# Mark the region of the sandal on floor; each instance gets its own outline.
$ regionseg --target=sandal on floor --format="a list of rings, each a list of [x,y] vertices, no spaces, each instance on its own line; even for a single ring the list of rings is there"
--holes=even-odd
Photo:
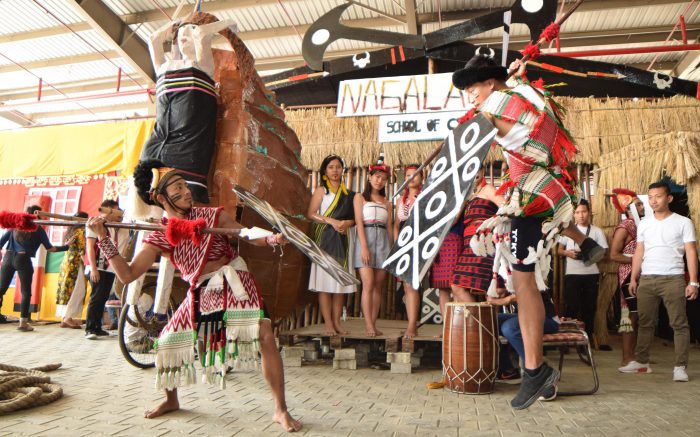
[[[21,325],[17,327],[17,330],[24,332],[29,332],[34,331],[34,328],[32,326],[28,325]]]
[[[10,323],[10,322],[5,315],[0,314],[0,324],[5,324]]]

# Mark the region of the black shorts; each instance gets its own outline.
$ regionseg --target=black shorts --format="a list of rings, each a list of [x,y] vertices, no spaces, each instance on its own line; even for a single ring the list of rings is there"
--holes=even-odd
[[[637,313],[637,296],[632,296],[629,292],[629,282],[625,282],[620,288],[623,296],[628,306],[630,312]]]
[[[513,255],[518,261],[522,261],[529,255],[528,248],[536,249],[539,242],[542,238],[542,224],[545,218],[531,217],[514,217],[511,222],[511,232],[510,237],[511,251]],[[523,272],[535,272],[535,263],[526,265],[519,262],[512,265],[512,270]]]

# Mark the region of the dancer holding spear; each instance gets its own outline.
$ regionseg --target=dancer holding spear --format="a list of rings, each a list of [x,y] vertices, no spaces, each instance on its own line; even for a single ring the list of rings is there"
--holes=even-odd
[[[138,196],[144,203],[162,208],[168,216],[161,225],[106,223],[105,217],[91,217],[86,226],[98,236],[98,244],[119,279],[126,284],[135,280],[147,271],[161,255],[169,258],[190,284],[188,295],[161,333],[156,345],[156,387],[166,389],[166,399],[153,409],[145,412],[145,418],[153,418],[180,408],[176,388],[195,382],[194,349],[199,333],[206,349],[200,353],[204,381],[225,384],[224,378],[227,367],[257,367],[257,351],[262,354],[262,371],[271,389],[275,407],[272,420],[280,424],[285,431],[298,431],[302,425],[288,413],[285,399],[283,367],[269,319],[265,318],[262,299],[253,277],[226,236],[240,236],[243,228],[221,208],[193,207],[192,193],[180,172],[154,159],[139,162],[134,172],[134,182]],[[153,230],[131,263],[127,263],[119,254],[107,231],[107,227]],[[0,213],[0,226],[8,228],[31,229],[42,223],[53,225],[71,225],[79,222],[68,221],[58,222],[34,220],[32,215]],[[280,234],[271,234],[266,237],[251,240],[251,244],[275,246],[286,242]]]

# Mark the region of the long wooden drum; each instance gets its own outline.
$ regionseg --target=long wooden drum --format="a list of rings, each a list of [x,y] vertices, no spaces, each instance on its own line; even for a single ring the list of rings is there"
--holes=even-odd
[[[495,307],[487,304],[473,303],[448,303],[446,307],[443,334],[443,352],[442,356],[443,372],[447,388],[453,392],[471,394],[487,394],[493,392],[498,364],[499,349],[497,316]]]

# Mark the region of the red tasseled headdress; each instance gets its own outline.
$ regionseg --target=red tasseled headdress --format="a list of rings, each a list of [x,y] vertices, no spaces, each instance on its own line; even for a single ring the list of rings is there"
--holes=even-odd
[[[32,232],[37,230],[39,226],[34,223],[37,217],[33,214],[21,213],[15,213],[4,211],[0,212],[0,227],[7,229],[16,229],[22,231]]]
[[[173,217],[168,219],[165,235],[168,242],[174,246],[179,245],[184,239],[190,239],[197,245],[201,245],[202,238],[201,229],[206,228],[206,221],[202,218],[195,220],[186,220]]]
[[[620,188],[616,188],[612,190],[611,200],[616,210],[622,214],[624,214],[631,203],[633,203],[636,198],[638,198],[637,194],[633,191],[628,189]]]

